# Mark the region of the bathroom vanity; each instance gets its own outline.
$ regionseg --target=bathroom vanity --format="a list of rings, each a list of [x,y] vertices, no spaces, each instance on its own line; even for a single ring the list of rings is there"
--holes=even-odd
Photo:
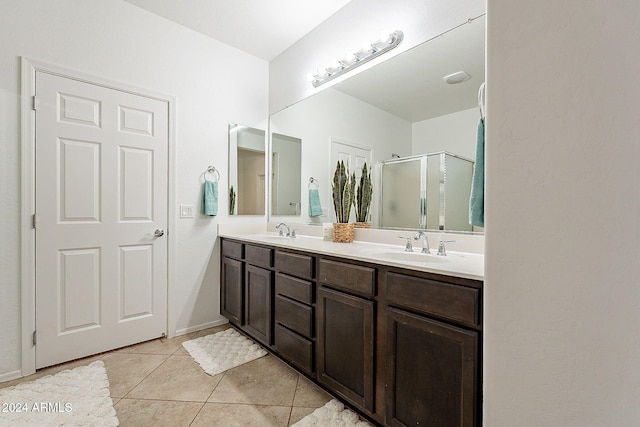
[[[466,260],[435,260],[436,255],[423,255],[431,262],[422,264],[414,261],[421,254],[411,253],[410,262],[404,262],[402,253],[380,252],[374,244],[339,244],[308,238],[288,239],[263,235],[221,237],[221,312],[234,325],[310,378],[347,402],[374,421],[385,426],[475,426],[481,425],[482,337],[482,276],[468,272],[456,273],[451,265]],[[333,249],[338,244],[343,253]]]

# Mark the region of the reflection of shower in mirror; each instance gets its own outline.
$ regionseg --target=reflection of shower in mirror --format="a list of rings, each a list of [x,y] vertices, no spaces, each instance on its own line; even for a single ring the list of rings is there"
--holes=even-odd
[[[447,152],[440,152],[424,155],[393,159],[381,162],[378,168],[381,183],[378,193],[380,200],[380,226],[388,228],[405,228],[437,230],[474,231],[468,222],[469,200],[473,168],[473,161]]]

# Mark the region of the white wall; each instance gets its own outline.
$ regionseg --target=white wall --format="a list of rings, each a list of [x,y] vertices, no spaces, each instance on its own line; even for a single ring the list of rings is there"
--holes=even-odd
[[[640,205],[640,81],[637,76],[640,63],[640,2],[634,1],[577,0],[530,2],[488,0],[487,136],[486,155],[486,269],[484,319],[484,426],[637,426],[640,419]]]
[[[412,154],[415,155],[446,151],[473,160],[475,159],[475,154],[477,134],[477,127],[480,118],[478,108],[474,108],[465,110],[414,123],[412,125]]]
[[[328,65],[332,59],[341,56],[347,51],[357,50],[364,40],[372,41],[377,39],[381,31],[403,30],[405,39],[398,47],[383,56],[345,75],[346,78],[365,69],[432,38],[485,12],[485,0],[458,0],[452,1],[430,0],[352,0],[345,6],[270,63],[270,86],[269,109],[273,113],[327,87],[329,83],[315,90],[306,79],[307,75],[314,72],[319,66]],[[343,77],[335,79],[331,84],[341,81]]]
[[[408,156],[411,151],[411,123],[334,89],[329,89],[280,112],[272,116],[270,131],[302,139],[302,169],[303,193],[306,194],[309,177],[313,177],[319,181],[319,191],[322,208],[327,210],[328,216],[313,219],[322,222],[331,222],[330,216],[333,211],[333,203],[331,199],[331,183],[335,166],[330,164],[330,150],[332,138],[353,143],[373,147],[374,163],[391,158],[391,153],[395,152],[403,156]],[[308,222],[308,197],[303,195],[301,202],[302,217],[281,218],[286,221]],[[377,215],[377,206],[372,205],[372,212]]]
[[[226,188],[227,164],[227,123],[234,122],[264,127],[268,109],[268,64],[264,61],[153,15],[123,1],[37,0],[20,1],[0,0],[0,171],[0,198],[3,211],[0,217],[0,360],[0,380],[16,375],[21,368],[20,319],[20,96],[20,55],[176,97],[176,145],[177,149],[176,204],[193,204],[196,212],[200,210],[200,175],[210,163],[221,171],[221,188]],[[206,217],[178,220],[174,234],[176,241],[174,281],[170,304],[175,308],[175,322],[168,327],[178,332],[223,320],[219,314],[219,273],[216,258],[210,256],[214,248],[217,223],[226,220],[227,204],[226,191],[221,191],[220,215],[213,219]]]

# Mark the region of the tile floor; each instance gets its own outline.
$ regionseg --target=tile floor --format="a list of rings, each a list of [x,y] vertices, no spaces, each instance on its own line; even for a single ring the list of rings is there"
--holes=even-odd
[[[111,394],[121,427],[152,426],[157,427],[198,426],[249,427],[290,426],[330,400],[331,396],[271,354],[214,376],[207,375],[181,346],[181,342],[227,329],[229,324],[169,339],[159,339],[41,370],[31,376],[0,384],[1,388],[100,360],[104,362],[110,384]]]

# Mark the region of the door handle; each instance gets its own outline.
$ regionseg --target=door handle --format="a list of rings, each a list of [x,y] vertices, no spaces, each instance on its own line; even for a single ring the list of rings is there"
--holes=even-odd
[[[156,229],[154,232],[154,236],[157,237],[162,237],[165,233],[166,232],[162,229]]]

